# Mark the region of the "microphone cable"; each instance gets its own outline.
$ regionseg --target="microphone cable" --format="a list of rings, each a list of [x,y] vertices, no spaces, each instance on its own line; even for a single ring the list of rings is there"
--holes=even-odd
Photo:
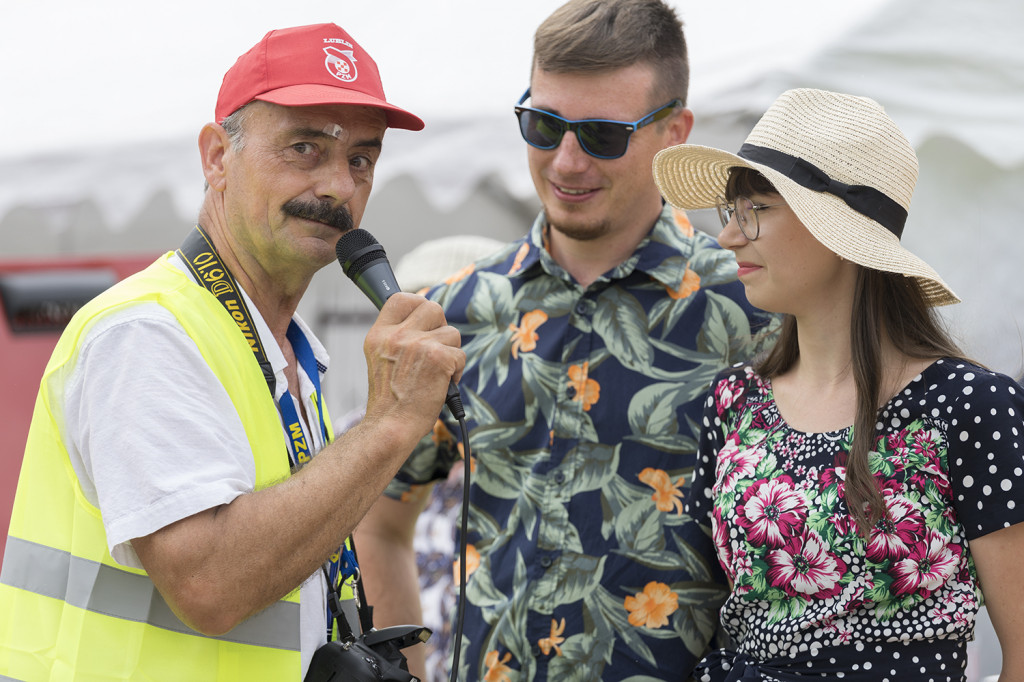
[[[458,417],[464,451],[464,463],[459,552],[460,567],[459,574],[459,587],[457,607],[456,628],[453,637],[453,653],[452,666],[449,679],[453,682],[457,680],[464,623],[467,573],[466,565],[467,561],[467,541],[471,459],[472,453],[468,434],[468,430],[464,416]]]

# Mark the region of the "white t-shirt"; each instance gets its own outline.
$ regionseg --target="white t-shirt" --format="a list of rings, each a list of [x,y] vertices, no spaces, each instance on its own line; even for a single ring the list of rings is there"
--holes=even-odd
[[[121,565],[143,568],[129,540],[150,534],[178,520],[230,501],[255,489],[254,463],[246,433],[229,397],[173,313],[154,302],[141,302],[111,314],[96,322],[81,341],[77,363],[69,369],[62,386],[56,376],[49,388],[57,405],[63,405],[64,413],[54,415],[86,498],[101,510],[111,556]],[[301,585],[300,635],[303,676],[316,649],[326,642],[326,584],[319,570]],[[287,388],[285,357],[258,310],[243,290],[244,297],[277,380],[275,397],[279,400]],[[300,388],[289,393],[302,399],[306,415],[315,415],[313,384],[300,365],[298,369]],[[309,341],[318,364],[325,369],[330,361],[324,347],[298,316],[293,317]],[[325,443],[318,423],[310,428],[298,410],[311,451],[318,452]],[[188,274],[185,264],[175,254],[170,262]]]

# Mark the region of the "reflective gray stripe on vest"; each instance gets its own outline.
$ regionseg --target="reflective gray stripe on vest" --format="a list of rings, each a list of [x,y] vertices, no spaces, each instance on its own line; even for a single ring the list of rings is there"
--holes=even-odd
[[[14,537],[8,536],[0,578],[0,583],[37,594],[62,600],[76,607],[126,620],[145,623],[179,633],[236,643],[296,651],[300,651],[300,612],[298,603],[279,601],[239,625],[224,635],[212,637],[196,632],[184,624],[173,612],[149,578],[75,556],[67,552]]]

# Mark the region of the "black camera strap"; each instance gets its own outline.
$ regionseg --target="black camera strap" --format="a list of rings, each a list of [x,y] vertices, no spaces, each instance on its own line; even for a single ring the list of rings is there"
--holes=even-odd
[[[177,252],[200,284],[214,295],[236,322],[240,331],[247,340],[268,385],[272,398],[276,395],[276,377],[265,352],[248,307],[231,273],[221,260],[211,240],[203,228],[197,224],[186,238]]]

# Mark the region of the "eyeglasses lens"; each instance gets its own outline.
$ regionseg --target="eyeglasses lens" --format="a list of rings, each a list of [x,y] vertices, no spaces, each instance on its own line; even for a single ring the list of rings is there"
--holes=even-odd
[[[739,227],[746,239],[752,241],[757,238],[759,230],[756,213],[753,209],[753,203],[749,198],[742,196],[737,196],[734,203],[737,222]]]
[[[724,198],[719,197],[716,204],[717,211],[723,228],[727,225],[733,214],[733,208]]]
[[[753,207],[753,203],[749,198],[742,196],[737,196],[733,202],[727,202],[724,198],[719,197],[716,204],[717,211],[723,228],[725,228],[729,221],[734,217],[741,232],[745,238],[751,241],[756,240],[759,235],[759,226],[757,214]]]

